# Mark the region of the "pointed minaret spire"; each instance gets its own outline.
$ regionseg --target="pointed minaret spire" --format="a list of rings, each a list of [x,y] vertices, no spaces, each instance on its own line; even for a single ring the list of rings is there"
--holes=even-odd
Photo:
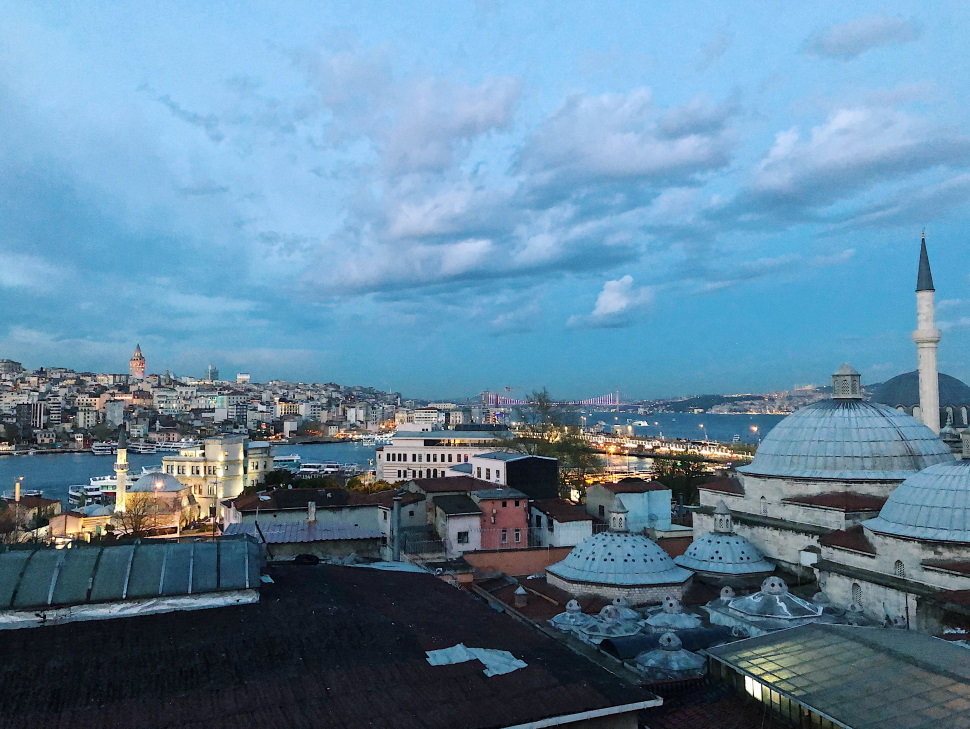
[[[925,236],[925,229],[922,234],[921,247],[916,291],[935,291],[927,252]]]
[[[935,294],[927,251],[924,231],[921,242],[921,246],[916,294],[917,302],[917,330],[913,332],[913,339],[917,346],[918,362],[919,396],[920,420],[936,434],[940,433],[939,379],[937,360],[937,348],[942,335],[935,325]]]

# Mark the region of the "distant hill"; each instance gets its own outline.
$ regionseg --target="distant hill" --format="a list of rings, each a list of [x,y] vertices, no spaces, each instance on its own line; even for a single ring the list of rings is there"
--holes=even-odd
[[[873,385],[868,388],[872,394],[871,401],[893,406],[912,407],[919,404],[918,370],[899,375],[879,384]],[[970,387],[958,379],[939,372],[940,405],[970,405]]]
[[[712,407],[726,403],[733,402],[757,400],[763,400],[764,397],[753,395],[700,395],[681,400],[665,401],[663,403],[664,410],[671,412],[692,412],[696,409],[707,410]]]

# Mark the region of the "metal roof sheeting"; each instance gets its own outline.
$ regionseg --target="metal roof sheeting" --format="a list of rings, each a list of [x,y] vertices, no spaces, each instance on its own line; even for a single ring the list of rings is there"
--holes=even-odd
[[[951,463],[937,464],[910,477],[894,490],[876,518],[862,523],[866,528],[876,532],[918,539],[970,543],[970,460]]]
[[[923,469],[939,463],[953,463],[954,457],[949,448],[930,429],[904,412],[879,404],[857,400],[822,400],[801,409],[784,419],[769,432],[760,445],[752,463],[736,470],[749,475],[846,480],[902,480]]]
[[[258,544],[248,539],[223,539],[209,542],[168,542],[136,540],[130,543],[79,547],[67,549],[37,548],[14,548],[0,553],[0,609],[34,609],[44,607],[64,606],[252,588],[259,585],[260,553]]]

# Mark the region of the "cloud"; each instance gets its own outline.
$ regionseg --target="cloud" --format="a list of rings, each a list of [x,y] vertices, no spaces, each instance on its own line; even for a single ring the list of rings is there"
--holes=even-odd
[[[725,124],[736,111],[732,104],[716,107],[704,100],[696,100],[685,106],[662,113],[653,105],[651,90],[641,87],[626,94],[572,95],[527,139],[517,167],[538,185],[588,183],[615,180],[687,181],[699,174],[724,167],[729,161],[734,141]]]
[[[626,275],[619,279],[606,282],[598,296],[593,311],[588,315],[572,315],[566,325],[571,328],[616,328],[630,325],[634,314],[638,313],[652,304],[655,295],[652,286],[634,287],[632,275]]]
[[[0,251],[0,288],[17,289],[29,289],[33,292],[56,292],[66,279],[67,273],[64,269],[58,267],[39,257],[24,254],[4,252]]]
[[[855,211],[847,218],[845,226],[873,228],[910,225],[915,221],[925,222],[939,218],[952,209],[967,205],[970,200],[970,174],[960,174],[932,184],[922,183],[911,185],[887,195],[884,199],[866,205]]]
[[[867,16],[840,24],[836,24],[814,34],[806,41],[802,51],[807,55],[837,59],[843,61],[851,60],[872,49],[890,44],[911,42],[919,38],[923,32],[920,26],[913,21],[897,17]]]
[[[830,254],[820,254],[809,256],[799,253],[791,253],[778,256],[764,256],[751,260],[736,262],[729,260],[718,260],[713,263],[697,262],[697,272],[695,276],[701,283],[701,290],[707,292],[719,291],[760,278],[773,277],[798,271],[810,270],[843,264],[853,259],[856,252],[854,247]]]
[[[458,85],[436,79],[427,79],[417,82],[405,93],[399,108],[400,116],[385,135],[383,155],[385,164],[392,173],[430,171],[441,171],[450,167],[461,149],[466,148],[470,141],[492,130],[506,129],[511,121],[514,108],[521,91],[520,81],[512,78],[491,78],[476,87]]]
[[[893,109],[857,107],[835,110],[805,138],[797,126],[778,133],[771,148],[755,167],[749,185],[732,201],[722,208],[730,216],[748,216],[751,220],[783,217],[790,222],[818,222],[818,208],[849,199],[853,193],[872,188],[883,182],[894,181],[927,169],[970,161],[970,137],[953,128],[934,125],[924,118]]]
[[[189,111],[176,102],[167,94],[155,97],[157,101],[167,108],[178,119],[188,124],[202,129],[210,140],[217,143],[223,141],[225,134],[221,131],[219,119],[212,114],[204,115]]]
[[[960,317],[953,320],[944,320],[937,323],[938,328],[944,331],[948,331],[953,329],[970,327],[970,317]]]

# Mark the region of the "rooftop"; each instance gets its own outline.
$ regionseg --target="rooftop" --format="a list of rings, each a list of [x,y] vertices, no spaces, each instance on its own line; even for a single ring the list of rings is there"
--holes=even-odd
[[[478,505],[470,498],[465,495],[442,495],[434,496],[432,500],[436,508],[440,509],[446,514],[450,516],[469,515],[480,515],[482,512]]]
[[[398,431],[394,433],[393,438],[416,439],[455,440],[501,440],[510,439],[514,437],[510,431],[484,430],[433,430],[431,431]]]
[[[745,492],[743,486],[738,478],[730,477],[725,477],[698,484],[697,489],[713,491],[735,495],[743,496]]]
[[[244,534],[269,544],[308,543],[326,541],[370,539],[380,539],[383,533],[377,528],[357,527],[348,525],[332,527],[326,527],[316,522],[301,521],[291,522],[282,522],[270,521],[259,524],[259,530],[255,524],[234,523],[226,526],[225,535],[230,536]]]
[[[511,499],[528,500],[527,495],[515,489],[507,488],[492,488],[490,489],[484,489],[471,492],[476,499],[481,500],[504,500]]]
[[[421,491],[425,493],[468,492],[477,490],[494,488],[494,483],[469,476],[462,475],[453,477],[425,478],[410,479],[409,483],[413,484]]]
[[[846,491],[810,495],[794,496],[781,499],[785,502],[838,510],[843,511],[878,511],[885,503],[886,497],[875,496]]]
[[[541,499],[532,502],[531,506],[546,515],[561,523],[580,521],[594,521],[593,517],[586,513],[582,508],[561,499]]]
[[[845,530],[837,530],[824,535],[819,538],[819,543],[824,546],[830,546],[849,550],[871,555],[876,555],[876,549],[866,535],[861,525],[857,525]]]
[[[737,669],[764,685],[853,729],[890,729],[970,726],[970,663],[965,649],[913,631],[838,625],[813,624],[708,649],[715,659]]]
[[[0,681],[4,687],[0,727],[69,726],[73,729],[185,727],[279,729],[392,727],[396,729],[481,729],[549,721],[543,726],[555,726],[554,717],[657,703],[653,694],[625,684],[543,634],[506,617],[431,575],[322,566],[270,568],[274,583],[263,586],[260,603],[190,613],[178,612],[114,620],[109,638],[104,625],[94,622],[51,627],[42,631],[0,631]],[[459,645],[509,651],[527,666],[504,675],[486,676],[479,660],[433,667],[425,653]],[[94,654],[103,666],[125,666],[110,676],[91,668]]]
[[[635,477],[626,477],[614,483],[604,483],[600,484],[605,488],[615,494],[627,494],[644,493],[654,491],[669,491],[670,489],[658,481],[654,480],[647,480]]]

